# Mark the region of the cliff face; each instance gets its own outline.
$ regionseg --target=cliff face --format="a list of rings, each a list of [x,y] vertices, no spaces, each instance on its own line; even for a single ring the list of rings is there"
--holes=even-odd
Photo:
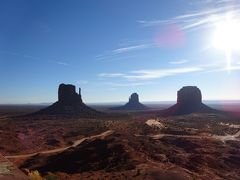
[[[34,114],[54,115],[72,115],[82,117],[91,117],[103,115],[103,113],[97,111],[89,107],[83,103],[81,96],[81,89],[79,89],[79,95],[76,91],[76,87],[74,85],[68,84],[60,84],[58,90],[58,101],[46,108],[41,110]]]
[[[149,108],[147,107],[141,103],[139,101],[139,97],[137,93],[132,93],[130,97],[128,103],[127,102],[124,106],[116,107],[111,108],[111,110],[145,110]]]
[[[137,93],[133,93],[133,95],[132,93],[129,99],[129,102],[128,103],[134,104],[139,103],[139,97]]]
[[[76,89],[74,85],[69,84],[65,85],[66,84],[60,84],[58,90],[58,102],[62,103],[63,104],[67,104],[82,103],[81,92],[79,88],[79,94],[76,93]]]
[[[169,116],[170,115],[180,115],[193,113],[198,112],[208,113],[213,112],[217,112],[217,110],[215,110],[202,103],[202,95],[200,89],[195,86],[186,86],[182,88],[177,92],[177,103],[169,108],[163,111],[162,114],[165,115]]]
[[[177,92],[177,103],[181,105],[188,105],[188,104],[190,105],[197,106],[202,103],[202,95],[200,89],[194,86],[186,86],[182,88]]]

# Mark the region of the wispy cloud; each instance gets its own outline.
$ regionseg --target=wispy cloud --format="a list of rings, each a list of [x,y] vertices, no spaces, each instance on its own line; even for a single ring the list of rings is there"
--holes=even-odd
[[[59,65],[61,65],[65,66],[70,65],[68,63],[64,62],[57,61],[56,63]]]
[[[109,85],[115,87],[115,88],[120,87],[130,87],[141,86],[148,85],[151,83],[141,82],[135,82],[121,83],[107,82],[104,84]]]
[[[39,57],[30,55],[28,54],[23,54],[18,52],[8,51],[0,51],[0,54],[3,54],[12,56],[16,56],[28,59],[36,60],[41,59]]]
[[[150,70],[142,70],[134,71],[130,72],[133,74],[125,76],[125,78],[132,80],[139,80],[152,79],[161,78],[169,76],[173,76],[186,73],[190,73],[200,71],[203,69],[199,67],[185,67],[187,68],[182,68],[168,69]]]
[[[146,85],[146,83],[154,83],[148,81],[151,80],[163,78],[173,76],[178,76],[184,74],[201,72],[202,73],[219,72],[224,71],[228,72],[229,71],[239,71],[240,69],[240,64],[236,63],[234,66],[233,64],[229,70],[229,68],[224,66],[224,64],[220,63],[215,64],[211,63],[208,64],[205,64],[193,66],[178,68],[172,68],[152,69],[147,69],[131,71],[124,73],[104,73],[98,74],[99,77],[108,78],[115,78],[119,81],[125,80],[127,82],[121,83],[107,83],[107,84],[115,86],[123,86],[121,87],[128,86],[137,86]]]
[[[202,28],[211,27],[213,24],[213,22],[221,21],[221,20],[226,13],[230,13],[239,18],[240,14],[240,4],[236,4],[233,0],[218,0],[214,1],[203,1],[206,5],[206,9],[201,9],[197,11],[191,12],[173,17],[167,19],[149,20],[138,20],[137,22],[145,27],[162,26],[162,25],[177,24],[183,30],[190,30],[198,28]],[[213,7],[214,8],[209,8],[209,7]]]
[[[24,54],[23,57],[26,58],[33,59],[34,60],[38,60],[42,58],[39,57],[26,54]]]
[[[21,54],[16,52],[8,51],[0,51],[0,54],[5,54],[15,56],[20,56]]]
[[[227,72],[236,71],[240,70],[240,66],[238,65],[233,65],[230,67],[216,67],[206,71],[208,73],[215,72],[219,72],[223,71]]]
[[[101,73],[97,75],[100,77],[121,77],[125,76],[125,74],[119,73]]]
[[[66,66],[70,65],[66,62],[61,61],[57,61],[52,59],[45,58],[32,55],[19,53],[17,52],[4,51],[0,51],[0,54],[4,54],[13,56],[17,56],[21,58],[25,58],[24,59],[37,61],[46,62],[55,63],[59,65]],[[44,58],[44,61],[43,60]]]
[[[144,49],[149,47],[153,44],[141,44],[139,45],[129,46],[116,49],[115,48],[112,52],[117,54],[122,53],[123,53],[136,50]]]
[[[137,51],[149,48],[151,48],[155,47],[155,43],[149,42],[144,43],[142,42],[143,43],[129,45],[125,46],[122,46],[118,48],[110,50],[107,51],[102,54],[95,56],[96,59],[103,61],[110,61],[126,59],[132,58],[134,57],[135,59],[138,54],[136,53]]]
[[[221,70],[224,71],[233,71],[240,70],[240,66],[231,66],[233,67],[228,68],[230,67],[227,67]]]
[[[100,57],[97,58],[97,59],[102,61],[105,62],[110,62],[123,60],[130,59],[134,59],[138,57],[140,55],[136,54],[127,55],[123,54],[118,54],[120,55],[104,55]]]
[[[124,74],[122,73],[102,73],[97,76],[109,78],[114,78],[118,77],[119,78],[123,78],[129,80],[145,80],[161,78],[169,76],[173,76],[186,73],[190,73],[200,71],[203,69],[200,67],[187,67],[183,68],[165,69],[143,70],[131,71],[129,72]]]
[[[170,61],[169,64],[185,64],[185,63],[189,62],[189,61],[185,59],[181,59],[181,60],[174,61]]]

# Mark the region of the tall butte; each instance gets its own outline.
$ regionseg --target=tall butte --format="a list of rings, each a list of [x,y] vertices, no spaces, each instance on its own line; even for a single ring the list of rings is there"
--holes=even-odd
[[[169,108],[165,110],[162,111],[163,115],[180,115],[194,113],[198,113],[196,112],[203,113],[209,113],[218,112],[217,110],[213,109],[202,103],[202,96],[201,92],[199,88],[195,86],[183,86],[177,93],[177,103]]]
[[[141,103],[139,101],[139,97],[137,93],[133,93],[129,98],[128,104],[127,102],[125,105],[118,107],[114,107],[110,109],[112,110],[145,110],[149,108],[147,107]]]
[[[58,101],[53,104],[50,106],[35,113],[36,114],[56,115],[76,115],[82,117],[89,117],[98,115],[102,115],[103,113],[97,111],[89,107],[83,103],[81,95],[81,90],[79,87],[79,93],[76,92],[76,88],[74,85],[68,84],[60,84],[58,90]]]

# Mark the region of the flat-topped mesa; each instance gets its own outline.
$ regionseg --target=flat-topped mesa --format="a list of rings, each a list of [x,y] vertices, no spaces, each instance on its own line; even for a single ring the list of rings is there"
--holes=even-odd
[[[141,103],[139,101],[139,97],[137,93],[133,93],[129,98],[129,101],[124,105],[123,106],[110,108],[112,110],[133,110],[131,111],[138,110],[145,110],[149,108],[147,107]]]
[[[74,85],[68,84],[60,84],[58,90],[58,102],[65,104],[80,103],[82,103],[81,93],[81,89],[79,87],[79,94],[76,93],[76,87]]]
[[[199,88],[195,86],[183,86],[177,93],[177,103],[169,108],[165,110],[164,110],[160,113],[165,116],[176,115],[180,115],[194,113],[211,113],[220,112],[214,109],[213,109],[202,103],[202,96],[201,92]]]
[[[177,93],[177,103],[181,105],[185,105],[189,104],[194,105],[198,105],[202,103],[202,95],[200,89],[195,86],[185,86],[181,88]]]

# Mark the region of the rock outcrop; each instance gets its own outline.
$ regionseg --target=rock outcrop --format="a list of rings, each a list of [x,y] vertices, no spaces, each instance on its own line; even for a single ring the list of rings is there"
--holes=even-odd
[[[127,102],[124,106],[109,108],[112,110],[145,110],[149,108],[147,107],[141,103],[139,101],[139,97],[137,93],[133,93],[129,98],[128,104]]]
[[[202,112],[206,113],[217,112],[217,110],[213,109],[202,103],[202,95],[200,89],[195,86],[186,86],[182,88],[177,92],[177,103],[169,108],[163,111],[162,114],[165,115],[180,115],[193,113],[198,112]]]
[[[53,104],[50,106],[35,113],[36,114],[56,115],[74,115],[82,117],[89,117],[103,115],[103,113],[97,111],[89,107],[83,103],[81,95],[81,90],[79,87],[79,93],[76,92],[76,88],[74,85],[68,84],[60,84],[58,90],[58,101]]]
[[[200,89],[195,86],[186,86],[182,88],[177,92],[177,103],[181,105],[186,105],[197,106],[202,103],[202,95]]]
[[[64,172],[70,174],[97,171],[104,171],[111,172],[123,170],[130,170],[134,168],[136,161],[134,157],[130,147],[120,137],[115,134],[110,135],[105,135],[101,137],[91,138],[87,139],[80,144],[74,147],[69,148],[59,153],[51,154],[41,154],[32,157],[23,163],[20,167],[25,169],[36,170],[36,169],[43,174],[49,172]]]
[[[79,94],[76,93],[76,89],[74,85],[69,84],[65,85],[67,84],[61,84],[59,85],[58,94],[58,100],[60,103],[67,104],[82,103],[81,93],[81,89],[79,87]]]
[[[29,180],[29,177],[28,177],[21,171],[11,162],[0,154],[0,179],[3,180]]]

